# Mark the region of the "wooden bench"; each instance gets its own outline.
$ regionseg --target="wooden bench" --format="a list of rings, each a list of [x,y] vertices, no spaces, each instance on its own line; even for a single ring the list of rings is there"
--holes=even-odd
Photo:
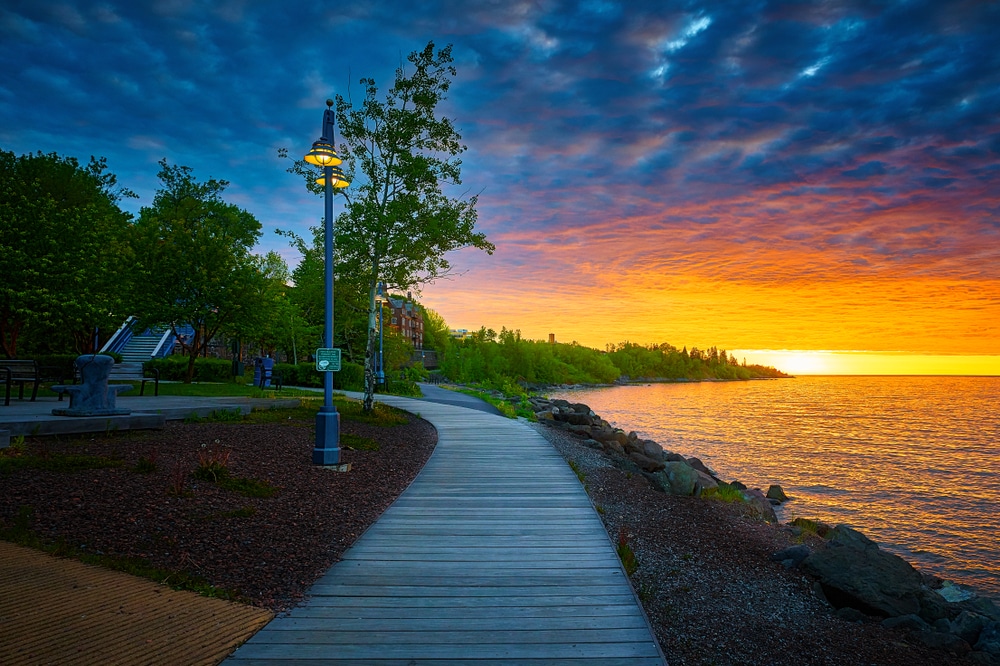
[[[154,382],[154,396],[158,396],[158,386],[160,375],[159,369],[153,368],[145,370],[143,362],[123,362],[113,365],[108,378],[109,382],[120,381],[130,381],[140,382],[140,396],[144,395],[145,383]],[[74,369],[73,384],[80,381],[79,369]],[[62,402],[64,391],[57,391]],[[146,376],[148,372],[151,376]]]
[[[10,406],[10,388],[15,383],[19,384],[18,398],[23,400],[25,384],[31,383],[32,387],[30,400],[35,402],[38,389],[42,381],[55,381],[61,384],[63,377],[61,370],[53,367],[41,366],[34,360],[0,360],[0,381],[6,385],[4,406]]]
[[[140,382],[140,396],[144,395],[145,382],[154,382],[154,396],[158,396],[158,386],[160,375],[160,370],[155,368],[145,369],[143,362],[124,362],[113,365],[109,377],[109,381],[133,381]],[[150,374],[153,376],[146,376]]]

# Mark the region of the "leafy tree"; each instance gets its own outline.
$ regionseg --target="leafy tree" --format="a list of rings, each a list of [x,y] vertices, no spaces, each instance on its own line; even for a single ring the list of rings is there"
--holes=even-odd
[[[470,246],[492,253],[495,247],[480,233],[475,232],[477,197],[449,196],[444,187],[461,184],[461,138],[450,119],[439,115],[439,105],[444,101],[455,73],[450,45],[436,51],[432,41],[422,50],[411,53],[407,59],[412,69],[401,67],[396,70],[394,83],[382,100],[373,78],[360,79],[365,92],[358,106],[338,94],[335,110],[344,142],[340,149],[352,187],[340,191],[347,199],[346,212],[338,216],[335,232],[338,257],[360,281],[366,294],[367,332],[365,351],[365,410],[372,409],[375,381],[374,355],[377,336],[375,309],[376,285],[384,280],[390,288],[402,291],[449,273],[450,266],[445,253]],[[303,162],[298,162],[289,170],[304,176],[311,187],[317,174]]]
[[[260,224],[250,213],[224,201],[221,195],[229,182],[211,179],[204,183],[196,182],[189,167],[169,165],[162,159],[159,175],[162,185],[151,206],[142,208],[136,228],[136,243],[142,266],[140,273],[142,285],[137,302],[141,320],[148,325],[169,325],[175,334],[186,324],[195,329],[190,339],[177,336],[189,361],[185,382],[192,381],[195,359],[216,335],[224,331],[236,333],[253,329],[257,321],[259,304],[255,300],[266,288],[266,279],[256,258],[249,252],[260,235]]]
[[[95,328],[111,328],[121,322],[133,255],[129,243],[131,216],[118,208],[119,199],[136,195],[118,186],[116,177],[107,171],[106,159],[92,158],[85,168],[74,158],[41,153],[19,156],[0,150],[0,333],[0,350],[7,359],[17,357],[20,334],[29,326],[37,338],[68,338],[77,353],[92,351]]]
[[[444,354],[451,343],[451,338],[450,329],[442,316],[433,310],[427,308],[421,307],[421,314],[423,318],[423,326],[424,338],[423,345],[425,349],[437,351],[440,354]]]

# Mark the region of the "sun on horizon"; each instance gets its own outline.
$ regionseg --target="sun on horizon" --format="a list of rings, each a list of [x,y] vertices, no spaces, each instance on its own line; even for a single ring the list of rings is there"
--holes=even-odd
[[[895,352],[816,350],[748,350],[736,349],[731,352],[735,357],[748,363],[772,366],[790,375],[907,375],[1000,376],[1000,355],[966,355],[918,354],[907,352]]]

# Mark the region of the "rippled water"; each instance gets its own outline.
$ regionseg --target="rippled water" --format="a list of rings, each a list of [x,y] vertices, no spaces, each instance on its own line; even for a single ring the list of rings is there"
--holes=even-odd
[[[665,448],[689,456],[698,456],[726,480],[738,479],[754,488],[778,482],[792,499],[779,517],[784,521],[800,516],[853,526],[922,569],[956,582],[973,585],[996,599],[1000,593],[1000,377],[803,377],[794,379],[747,382],[658,384],[563,392],[551,395],[586,404],[612,424],[658,442]]]

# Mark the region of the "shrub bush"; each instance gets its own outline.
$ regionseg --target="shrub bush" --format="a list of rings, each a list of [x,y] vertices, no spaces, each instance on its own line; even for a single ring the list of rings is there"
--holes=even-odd
[[[232,364],[231,360],[212,358],[197,358],[195,362],[193,381],[202,382],[230,382],[234,381],[232,374]],[[187,356],[175,355],[160,359],[151,359],[145,366],[150,369],[155,368],[160,369],[160,380],[183,381],[187,372],[189,360]]]

